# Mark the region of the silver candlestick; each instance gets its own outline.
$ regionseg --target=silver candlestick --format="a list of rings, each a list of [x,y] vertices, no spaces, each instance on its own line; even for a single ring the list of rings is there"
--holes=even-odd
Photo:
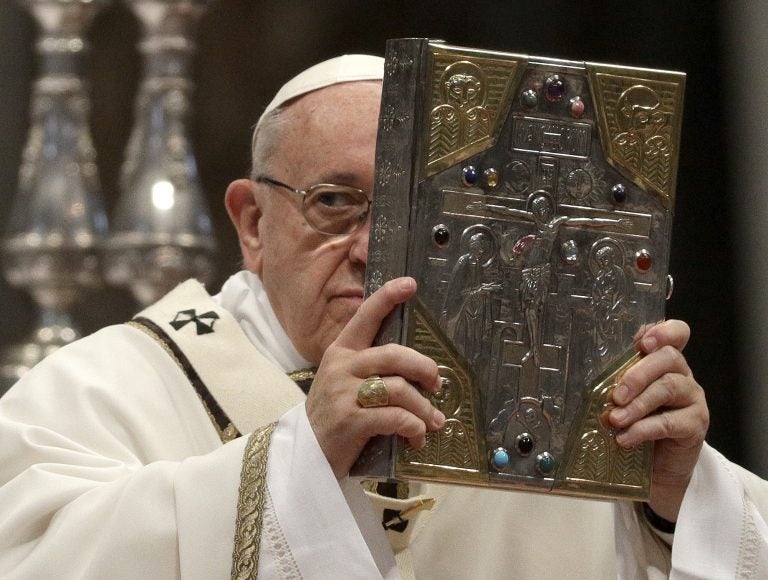
[[[145,305],[154,301],[183,280],[193,276],[204,282],[212,278],[214,253],[216,246],[211,219],[188,138],[185,124],[190,110],[189,95],[191,88],[189,65],[195,46],[192,38],[195,27],[209,0],[127,0],[143,25],[144,33],[140,46],[144,59],[144,76],[136,104],[136,118],[120,177],[121,194],[113,220],[112,232],[107,243],[107,277],[113,283],[130,287],[138,302]]]
[[[76,339],[80,335],[68,312],[84,290],[100,285],[98,248],[107,230],[107,221],[102,202],[95,158],[88,122],[90,103],[81,73],[82,63],[88,48],[82,34],[97,12],[107,4],[108,0],[22,0],[41,26],[36,48],[41,71],[34,85],[31,106],[31,123],[19,174],[18,192],[3,241],[4,273],[11,286],[27,289],[41,310],[38,325],[27,342],[11,347],[0,356],[0,394],[29,368],[54,350]]]

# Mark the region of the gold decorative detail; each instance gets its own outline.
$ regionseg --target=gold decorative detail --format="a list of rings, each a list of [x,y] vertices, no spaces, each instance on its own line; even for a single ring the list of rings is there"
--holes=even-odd
[[[680,141],[685,74],[676,72],[654,71],[588,63],[587,67],[603,148],[607,161],[645,190],[656,193],[668,209],[674,208],[679,145]]]
[[[272,423],[252,433],[245,448],[238,499],[231,578],[245,580],[257,577],[258,567],[266,481],[266,472],[269,442],[276,423]]]
[[[429,120],[428,133],[423,140],[425,150],[423,154],[426,178],[468,157],[486,149],[494,144],[504,123],[512,101],[510,94],[518,85],[527,64],[527,57],[515,55],[481,56],[469,50],[430,44],[430,73],[428,78],[431,85],[430,98],[426,99],[426,116]]]
[[[424,477],[449,481],[485,481],[487,477],[484,447],[484,441],[477,435],[483,432],[478,423],[478,404],[474,390],[474,383],[466,363],[431,318],[423,305],[417,301],[412,310],[409,344],[416,350],[436,361],[443,381],[443,390],[427,398],[446,415],[445,425],[437,432],[428,433],[425,447],[417,450],[404,445],[400,450],[396,470],[397,476]]]
[[[412,505],[396,514],[396,516],[387,521],[383,522],[384,527],[386,529],[395,524],[404,522],[409,520],[411,516],[421,511],[430,510],[436,505],[436,498],[424,498],[422,499],[416,499]]]
[[[563,478],[556,485],[572,492],[577,491],[614,496],[627,495],[637,500],[650,495],[650,477],[652,461],[652,444],[647,442],[630,449],[623,448],[616,443],[614,432],[605,417],[612,407],[612,392],[626,371],[642,358],[633,350],[627,353],[612,367],[595,380],[584,403],[585,407],[580,420],[575,422],[568,445],[568,461]]]
[[[231,422],[220,432],[220,437],[223,443],[229,442],[235,439],[239,436],[239,432]],[[206,410],[210,418],[212,419],[212,415],[206,405]]]
[[[235,425],[231,422],[227,422],[226,427],[222,429],[216,419],[210,408],[196,388],[194,390],[205,411],[217,433],[222,443],[227,443],[237,438],[240,434]],[[189,380],[189,376],[184,364],[179,359],[167,343],[157,334],[145,325],[135,321],[128,321],[125,324],[143,332],[159,345],[177,365]]]
[[[365,491],[387,497],[391,497],[388,493],[380,493],[379,485],[388,485],[387,482],[365,479],[367,480],[361,480],[361,486]],[[398,480],[394,482],[395,486],[395,494],[394,498],[399,500],[408,499],[410,496],[410,487],[407,481]]]
[[[299,381],[310,380],[314,379],[317,368],[307,368],[294,371],[288,374],[288,378],[295,382]]]
[[[366,378],[360,385],[357,392],[357,401],[360,406],[364,408],[371,408],[387,406],[389,403],[389,392],[383,379],[378,375],[373,375]]]

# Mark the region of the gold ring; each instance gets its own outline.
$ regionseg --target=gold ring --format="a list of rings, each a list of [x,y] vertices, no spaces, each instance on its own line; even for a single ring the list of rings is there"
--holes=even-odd
[[[377,375],[372,375],[364,380],[360,385],[357,392],[357,398],[358,404],[362,407],[367,408],[387,406],[389,403],[389,393],[386,385],[383,379]]]

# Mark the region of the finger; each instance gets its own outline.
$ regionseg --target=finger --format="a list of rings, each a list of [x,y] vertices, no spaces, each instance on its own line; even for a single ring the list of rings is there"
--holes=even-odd
[[[393,375],[402,377],[410,383],[430,392],[436,392],[441,389],[442,383],[438,373],[438,367],[436,362],[430,358],[410,348],[396,344],[388,344],[363,350],[356,355],[354,363],[350,370],[355,376],[365,377],[375,374],[382,375]]]
[[[697,402],[703,393],[700,386],[691,377],[676,373],[671,373],[663,375],[652,383],[625,406],[614,408],[609,415],[612,426],[619,428],[625,428],[661,409],[671,409],[688,407]]]
[[[396,435],[406,438],[411,446],[415,448],[422,448],[426,442],[427,424],[417,416],[400,407],[391,406],[365,410],[370,413],[366,421],[373,434],[387,436]]]
[[[416,283],[414,279],[409,277],[404,277],[390,280],[365,300],[358,310],[336,339],[337,345],[355,350],[360,350],[371,346],[386,316],[392,312],[395,307],[409,299],[416,292]]]
[[[665,346],[642,358],[626,371],[620,381],[619,385],[614,389],[612,397],[615,404],[621,406],[626,405],[646,389],[646,387],[663,376],[669,374],[679,374],[685,376],[690,376],[691,372],[686,360],[680,351],[672,346]]]
[[[696,405],[696,413],[691,412],[695,408],[670,409],[648,416],[616,434],[616,442],[623,447],[627,448],[635,446],[647,441],[655,441],[669,439],[675,441],[678,446],[684,447],[688,444],[692,447],[699,445],[704,436],[708,422],[708,418],[705,413],[699,413]],[[702,406],[705,411],[706,406]]]
[[[444,415],[432,405],[430,401],[425,397],[411,384],[410,384],[401,377],[393,376],[382,377],[389,393],[389,406],[398,407],[403,409],[416,416],[426,424],[428,430],[432,431],[442,427],[445,420]]]
[[[673,319],[664,321],[658,324],[648,327],[642,336],[639,342],[640,349],[645,353],[651,353],[665,346],[671,346],[681,351],[685,348],[690,337],[690,328],[685,322]]]

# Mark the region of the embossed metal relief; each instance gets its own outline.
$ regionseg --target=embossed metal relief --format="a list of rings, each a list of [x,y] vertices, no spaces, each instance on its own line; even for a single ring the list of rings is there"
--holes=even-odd
[[[478,420],[478,402],[473,395],[474,385],[466,364],[426,311],[417,304],[414,308],[409,331],[410,341],[415,349],[436,361],[442,381],[442,389],[429,397],[432,402],[446,417],[445,425],[439,430],[428,434],[425,447],[418,450],[405,446],[401,446],[398,460],[398,471],[403,475],[413,474],[417,476],[426,468],[436,477],[451,480],[482,481],[481,476],[486,469],[481,434],[483,430]]]
[[[605,415],[612,407],[610,396],[612,391],[617,385],[624,371],[640,358],[638,354],[632,353],[618,359],[612,368],[590,386],[582,412],[575,422],[568,455],[569,462],[564,471],[564,476],[556,485],[567,489],[588,492],[595,490],[599,491],[604,485],[610,485],[617,493],[625,488],[630,492],[650,486],[650,475],[646,467],[652,458],[652,447],[648,442],[632,449],[626,449],[616,445],[613,441],[615,434],[605,420]]]
[[[482,52],[415,39],[390,42],[389,53],[412,55],[410,92],[397,93],[386,77],[379,140],[367,284],[369,292],[393,276],[410,275],[418,281],[418,293],[382,331],[381,342],[401,342],[435,359],[447,387],[431,400],[451,419],[441,432],[430,435],[425,449],[412,450],[402,441],[363,453],[357,472],[387,477],[429,479],[558,493],[641,499],[649,495],[652,445],[623,450],[603,418],[610,405],[610,393],[635,357],[632,339],[643,326],[663,320],[677,155],[683,79],[681,74],[616,67],[598,68],[584,63]],[[401,111],[409,120],[389,131],[391,111]],[[643,99],[639,86],[649,87],[661,96],[658,104]],[[637,155],[618,146],[637,138],[645,148]],[[403,151],[423,160],[410,167]],[[391,179],[392,167],[404,168],[398,179]],[[597,85],[614,89],[595,95]]]
[[[450,47],[439,45],[431,45],[430,95],[424,98],[427,109],[428,135],[424,140],[426,172],[427,176],[481,150],[492,142],[498,134],[500,127],[499,121],[506,115],[509,103],[509,94],[525,64],[525,56],[514,59],[493,59],[491,54],[467,56],[466,51],[457,51]]]
[[[658,193],[672,205],[674,199],[685,76],[640,69],[628,70],[608,65],[588,64],[588,70],[597,109],[600,113],[597,120],[608,163],[613,163],[641,186]]]

